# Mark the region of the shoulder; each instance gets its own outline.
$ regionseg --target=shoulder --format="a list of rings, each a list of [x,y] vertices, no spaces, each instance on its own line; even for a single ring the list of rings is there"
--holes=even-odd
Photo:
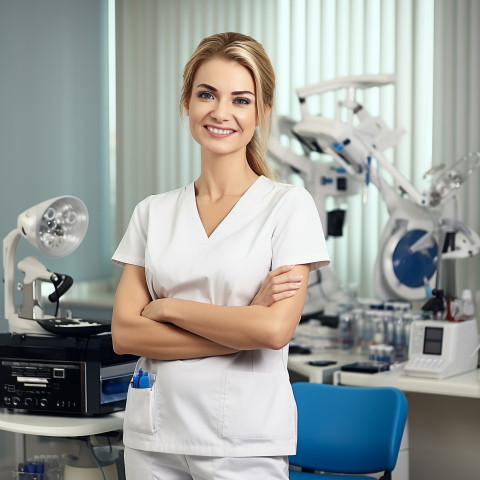
[[[284,222],[291,223],[294,221],[298,223],[315,223],[319,218],[319,213],[317,207],[313,198],[309,191],[303,186],[284,183],[273,180],[266,179],[265,185],[266,189],[265,198],[269,198],[265,202],[265,208],[269,211],[272,218],[279,222]]]
[[[264,177],[264,181],[265,195],[271,199],[275,204],[286,203],[292,203],[301,202],[301,203],[313,201],[310,193],[302,186],[280,182]]]
[[[136,205],[134,214],[141,217],[148,217],[152,210],[164,209],[169,210],[176,205],[185,196],[188,189],[192,188],[193,184],[170,191],[157,194],[152,194],[141,201]]]

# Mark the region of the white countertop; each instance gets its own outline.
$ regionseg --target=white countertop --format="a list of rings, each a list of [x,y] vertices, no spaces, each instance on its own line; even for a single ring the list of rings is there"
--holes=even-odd
[[[367,356],[350,353],[335,349],[329,349],[324,351],[320,351],[306,355],[291,355],[289,359],[288,368],[309,378],[310,382],[321,382],[322,376],[321,370],[331,368],[335,366],[320,367],[312,366],[307,363],[312,360],[328,360],[337,361],[337,370],[334,374],[335,382],[347,385],[358,386],[390,386],[398,388],[405,392],[412,392],[475,398],[480,398],[480,369],[462,374],[442,379],[431,379],[405,375],[402,364],[391,371],[372,374],[340,371],[340,366],[359,361],[366,360]]]
[[[123,411],[101,416],[70,416],[16,413],[5,410],[0,410],[0,430],[8,431],[17,433],[57,437],[73,437],[99,434],[123,429],[123,424],[124,413]]]
[[[475,398],[480,398],[480,369],[459,375],[454,376],[442,379],[432,379],[409,376],[404,373],[403,368],[397,368],[395,370],[373,374],[369,374],[348,372],[338,372],[336,375],[336,381],[342,384],[356,386],[390,386],[395,387],[405,392],[411,392],[453,396]]]

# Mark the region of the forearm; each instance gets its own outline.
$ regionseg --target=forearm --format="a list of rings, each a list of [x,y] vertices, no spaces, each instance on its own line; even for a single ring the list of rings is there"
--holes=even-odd
[[[280,348],[276,338],[281,325],[280,319],[274,316],[268,307],[259,306],[237,307],[230,307],[194,302],[172,298],[167,300],[163,317],[164,321],[170,322],[183,329],[216,343],[220,343],[231,348],[236,348],[242,350],[252,350],[258,348]]]
[[[258,306],[220,306],[177,299],[164,299],[161,316],[163,322],[170,322],[185,330],[214,342],[236,349],[245,350],[264,348],[278,349],[288,343],[294,332],[294,326],[284,318],[274,304],[270,307]]]
[[[172,325],[159,323],[142,316],[142,310],[151,303],[151,298],[145,283],[145,268],[126,264],[115,297],[112,320],[112,336],[114,351],[119,354],[132,354],[160,360],[172,360],[205,357],[234,353],[236,350],[221,345]]]
[[[225,346],[170,324],[156,322],[141,316],[120,319],[117,314],[112,323],[112,335],[115,352],[119,354],[131,354],[161,360],[171,360],[186,359],[231,354],[239,350]]]
[[[157,321],[172,323],[185,330],[219,344],[239,350],[246,350],[262,348],[279,349],[286,345],[292,337],[304,306],[306,294],[310,265],[297,265],[291,270],[292,274],[302,278],[297,291],[294,295],[274,303],[269,306],[260,305],[240,306],[221,306],[173,298],[167,298],[151,301],[140,314]]]

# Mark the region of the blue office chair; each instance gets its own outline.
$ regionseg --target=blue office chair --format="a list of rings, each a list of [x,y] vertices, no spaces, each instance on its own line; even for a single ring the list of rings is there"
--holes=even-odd
[[[355,387],[310,383],[294,383],[292,386],[298,409],[298,439],[296,456],[290,456],[290,464],[302,468],[302,472],[290,470],[290,480],[359,480],[358,476],[335,474],[365,474],[383,472],[382,480],[391,480],[391,473],[396,464],[407,415],[407,402],[403,393],[396,388],[384,387]],[[314,472],[332,472],[327,474]],[[376,478],[370,476],[361,478]]]

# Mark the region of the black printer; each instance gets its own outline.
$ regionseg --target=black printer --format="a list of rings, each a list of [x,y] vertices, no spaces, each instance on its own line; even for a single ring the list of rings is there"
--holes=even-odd
[[[30,335],[26,334],[4,333],[0,335],[0,407],[17,410],[75,415],[98,415],[111,413],[125,408],[128,386],[134,371],[138,357],[131,355],[118,355],[113,351],[111,333],[83,337]]]

